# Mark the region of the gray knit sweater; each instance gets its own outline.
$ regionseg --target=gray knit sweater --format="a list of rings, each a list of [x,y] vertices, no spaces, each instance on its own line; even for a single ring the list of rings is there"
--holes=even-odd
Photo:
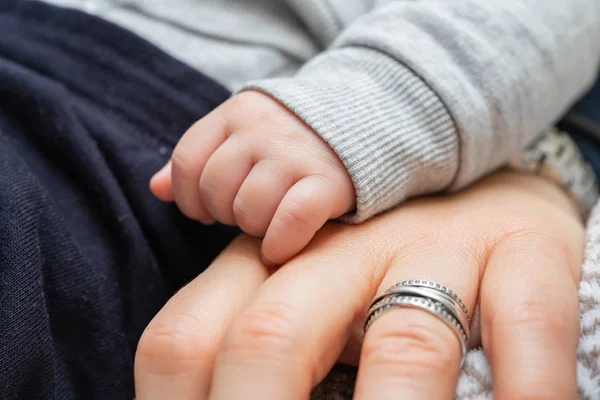
[[[326,1],[287,0],[300,13],[302,9],[316,32],[324,32],[323,38],[337,37],[326,51],[303,67],[293,78],[257,82],[248,86],[268,92],[285,104],[317,131],[333,148],[343,160],[355,182],[359,220],[392,207],[408,197],[446,190],[459,189],[504,163],[508,157],[526,146],[532,138],[553,123],[595,78],[600,57],[600,2],[596,0],[560,0],[544,1],[522,0],[398,1],[379,2],[378,6],[346,27],[339,26],[340,32],[327,33],[323,28],[332,11],[326,12]],[[313,8],[304,7],[307,3],[316,4]],[[347,0],[343,3],[366,3]]]
[[[600,60],[600,0],[398,0],[394,1],[346,0],[50,0],[84,6],[143,35],[175,55],[222,78],[230,77],[233,87],[242,79],[259,78],[243,87],[268,92],[292,110],[324,138],[343,160],[355,183],[358,207],[353,221],[361,221],[417,195],[460,189],[504,163],[508,157],[524,148],[536,135],[556,121],[595,78]]]

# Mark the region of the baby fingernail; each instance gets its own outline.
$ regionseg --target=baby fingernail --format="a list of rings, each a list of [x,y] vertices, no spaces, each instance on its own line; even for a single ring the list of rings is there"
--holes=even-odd
[[[210,217],[203,217],[198,219],[202,224],[209,226],[214,225],[216,222],[216,220]]]
[[[261,262],[269,269],[274,269],[279,267],[279,265],[271,262],[263,255],[262,250],[260,255],[261,257]]]

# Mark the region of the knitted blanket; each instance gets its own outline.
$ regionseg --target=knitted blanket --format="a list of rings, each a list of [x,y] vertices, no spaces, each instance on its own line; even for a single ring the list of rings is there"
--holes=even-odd
[[[588,222],[585,256],[582,279],[579,291],[581,318],[581,334],[577,357],[579,400],[600,400],[600,203],[593,211]],[[469,351],[462,370],[455,399],[462,400],[482,400],[493,399],[492,389],[493,385],[490,366],[485,354],[481,349]],[[336,366],[323,383],[314,390],[312,400],[351,400],[356,374],[356,368],[344,366]]]

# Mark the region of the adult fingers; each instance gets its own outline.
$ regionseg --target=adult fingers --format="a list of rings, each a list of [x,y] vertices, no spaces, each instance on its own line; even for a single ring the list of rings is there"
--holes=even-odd
[[[214,262],[208,269],[192,282],[182,289],[169,301],[148,326],[139,342],[135,363],[136,399],[141,400],[164,399],[204,399],[208,397],[214,359],[224,332],[231,321],[241,310],[255,291],[268,278],[268,270],[259,262],[259,242],[244,236],[235,240]]]
[[[355,395],[356,400],[382,399],[451,399],[455,391],[462,354],[460,341],[457,335],[446,322],[422,309],[397,307],[384,312],[371,323],[364,340]],[[480,270],[480,262],[484,253],[474,244],[478,241],[473,237],[459,237],[440,233],[428,236],[422,243],[412,244],[394,260],[379,289],[379,293],[400,282],[408,280],[432,280],[451,289],[462,299],[472,316],[476,299]]]
[[[579,314],[577,288],[580,277],[583,250],[579,244],[584,243],[582,226],[575,227],[567,220],[562,228],[566,236],[554,238],[530,230],[518,231],[496,245],[491,255],[481,288],[481,323],[483,345],[490,358],[494,377],[494,391],[496,399],[576,399],[576,351],[579,335]]]
[[[218,108],[194,124],[183,136],[174,150],[171,160],[173,197],[182,213],[191,218],[206,223],[215,222],[204,209],[198,187],[201,175],[209,158],[227,138],[229,128],[220,108]]]
[[[217,360],[210,399],[215,400],[241,398],[264,399],[307,399],[312,387],[325,376],[339,355],[345,344],[353,322],[362,314],[365,305],[373,293],[385,265],[374,265],[374,260],[385,259],[386,248],[371,244],[372,253],[365,251],[367,240],[360,240],[354,235],[344,235],[338,242],[318,240],[324,236],[336,236],[335,228],[327,227],[317,237],[301,256],[286,264],[263,285],[252,302],[233,323],[224,340]],[[345,232],[352,228],[344,227]]]

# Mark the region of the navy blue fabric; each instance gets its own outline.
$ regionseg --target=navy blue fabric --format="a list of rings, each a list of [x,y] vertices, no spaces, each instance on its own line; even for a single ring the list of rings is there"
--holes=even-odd
[[[589,92],[573,107],[573,111],[577,112],[585,116],[600,126],[600,80],[598,80]]]
[[[173,205],[161,204],[148,191],[148,179],[166,161],[178,138],[190,125],[230,96],[226,89],[126,31],[88,15],[29,1],[0,0],[0,399],[131,399],[133,395],[133,362],[136,346],[143,329],[172,293],[203,270],[238,232],[222,226],[206,227],[185,219]]]
[[[591,90],[574,106],[571,113],[583,117],[587,121],[589,126],[585,126],[575,123],[567,117],[559,126],[570,134],[577,144],[583,155],[595,171],[596,176],[600,178],[600,139],[597,134],[600,129],[600,80],[598,80]],[[595,132],[589,132],[593,128]]]

